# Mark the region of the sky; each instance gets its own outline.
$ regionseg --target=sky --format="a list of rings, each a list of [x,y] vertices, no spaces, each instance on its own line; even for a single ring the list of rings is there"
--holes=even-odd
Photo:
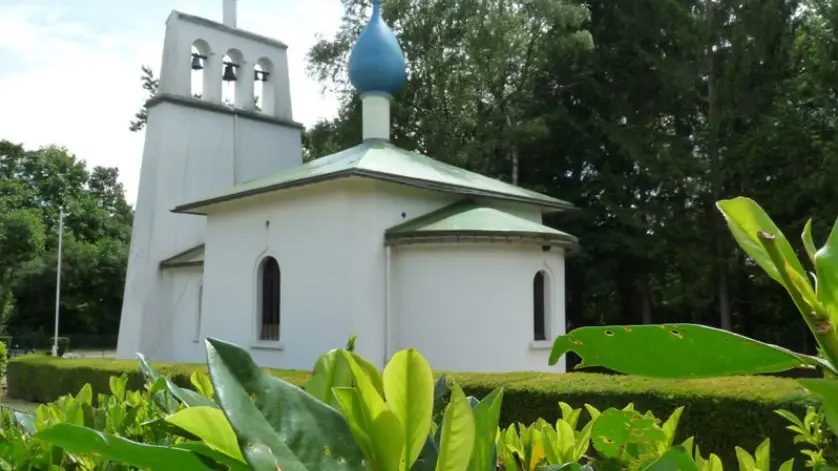
[[[131,133],[128,124],[147,96],[140,86],[140,66],[148,65],[159,72],[166,19],[172,9],[221,22],[223,0],[0,0],[0,137],[33,148],[53,144],[61,145],[92,166],[118,166],[129,204],[135,204],[145,132]],[[322,93],[320,85],[308,77],[305,71],[305,55],[320,35],[330,38],[337,30],[343,12],[339,0],[238,0],[238,27],[279,40],[288,45],[290,83],[294,119],[306,125],[314,124],[318,119],[334,117],[338,106],[335,97]]]

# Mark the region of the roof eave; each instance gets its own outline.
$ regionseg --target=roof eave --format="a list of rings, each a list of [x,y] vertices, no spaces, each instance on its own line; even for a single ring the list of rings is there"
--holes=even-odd
[[[546,212],[555,212],[576,209],[572,204],[560,200],[546,201],[533,198],[519,197],[501,193],[482,191],[454,185],[435,184],[431,181],[400,177],[392,174],[359,169],[349,169],[343,171],[267,186],[198,201],[177,206],[170,211],[177,213],[200,215],[206,215],[208,207],[227,202],[281,190],[353,176],[370,178],[376,180],[390,182],[429,190],[510,201],[537,206],[541,208]]]
[[[578,245],[578,239],[568,234],[553,234],[525,231],[496,231],[474,230],[448,230],[442,231],[419,230],[400,233],[385,233],[385,245],[401,245],[415,243],[428,243],[440,239],[474,239],[478,238],[499,240],[503,239],[508,240],[515,239],[541,245],[568,247]]]

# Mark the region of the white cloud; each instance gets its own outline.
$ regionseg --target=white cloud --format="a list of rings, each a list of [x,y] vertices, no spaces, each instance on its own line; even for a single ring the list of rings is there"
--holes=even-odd
[[[96,21],[72,16],[72,11],[60,6],[75,2],[56,2],[48,5],[46,0],[21,0],[12,5],[0,0],[0,57],[4,58],[0,79],[0,138],[23,143],[28,147],[55,144],[63,145],[90,164],[119,167],[129,201],[133,204],[136,198],[144,134],[128,132],[128,123],[146,96],[139,83],[139,66],[145,64],[157,69],[160,63],[165,19],[173,8],[217,20],[221,18],[221,1],[212,2],[189,0],[174,0],[167,2],[126,2],[106,20],[114,22],[112,28],[99,16]],[[316,33],[329,35],[336,31],[342,12],[339,0],[298,0],[279,2],[268,0],[241,0],[239,4],[239,27],[279,39],[289,45],[289,65],[294,119],[310,126],[319,118],[333,117],[337,107],[335,98],[321,95],[319,85],[307,78],[305,71],[305,54],[314,43]],[[114,5],[108,0],[92,0],[97,3]]]

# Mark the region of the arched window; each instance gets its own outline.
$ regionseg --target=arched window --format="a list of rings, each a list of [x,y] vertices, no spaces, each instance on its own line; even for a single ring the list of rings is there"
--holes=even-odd
[[[260,340],[273,341],[278,341],[280,337],[280,269],[277,260],[272,257],[267,257],[263,260],[260,272],[260,299]]]
[[[533,308],[534,330],[534,340],[539,341],[547,340],[547,317],[549,310],[548,289],[547,281],[547,276],[542,270],[535,274],[533,281]]]

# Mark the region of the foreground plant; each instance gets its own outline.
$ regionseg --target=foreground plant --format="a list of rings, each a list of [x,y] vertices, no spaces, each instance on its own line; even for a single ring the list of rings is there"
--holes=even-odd
[[[769,276],[785,288],[819,345],[823,358],[796,353],[781,347],[760,342],[729,332],[705,326],[689,324],[583,327],[555,339],[550,358],[550,364],[556,364],[561,356],[571,350],[582,356],[583,362],[577,367],[602,366],[622,373],[667,378],[696,378],[781,372],[796,368],[819,368],[827,379],[803,379],[798,382],[823,400],[825,421],[833,433],[838,433],[838,381],[834,380],[838,371],[838,333],[835,328],[838,317],[838,220],[833,227],[824,246],[817,250],[811,234],[811,220],[806,224],[801,237],[805,251],[815,271],[807,273],[788,240],[759,205],[748,198],[741,197],[716,203],[737,243]],[[815,467],[837,464],[821,457],[808,463]]]

